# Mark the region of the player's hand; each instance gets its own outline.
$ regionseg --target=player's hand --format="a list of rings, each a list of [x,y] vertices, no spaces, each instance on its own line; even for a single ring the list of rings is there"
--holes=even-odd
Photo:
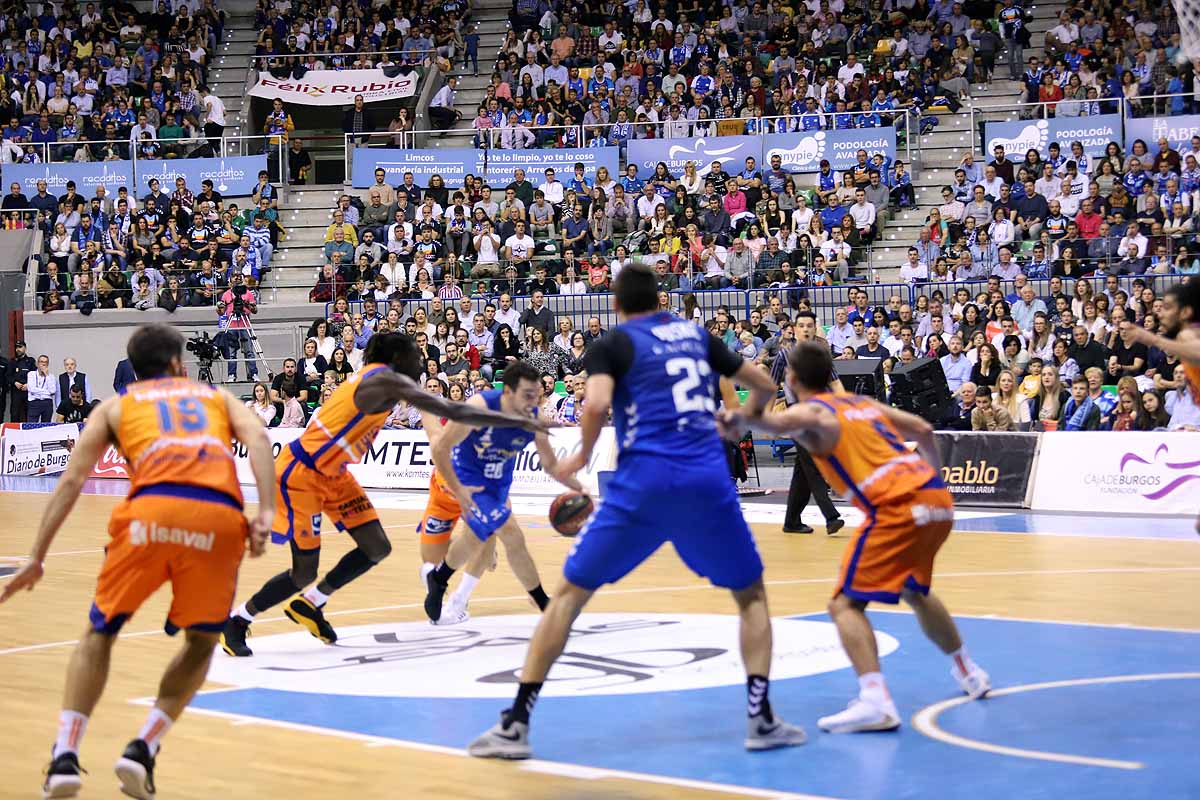
[[[581,450],[572,453],[559,460],[554,471],[549,474],[561,483],[570,486],[578,491],[584,491],[580,488],[577,488],[577,481],[574,487],[563,478],[566,477],[574,482],[574,475],[586,466],[586,458]]]
[[[584,465],[580,460],[580,466],[572,469],[573,464],[568,464],[566,458],[562,461],[558,462],[553,469],[548,469],[547,473],[558,482],[575,491],[586,494],[585,489],[575,476],[575,473]]]
[[[459,489],[453,492],[464,514],[470,514],[478,517],[479,513],[478,509],[473,499],[473,495],[483,490],[484,486],[476,486],[460,485]]]
[[[22,590],[31,591],[44,575],[43,565],[37,560],[29,560],[17,571],[0,592],[0,603],[7,601],[11,596]]]
[[[249,521],[249,533],[247,539],[247,547],[250,557],[255,558],[262,556],[266,551],[266,546],[269,539],[270,529],[273,518],[273,514],[260,513]]]
[[[739,442],[743,437],[748,424],[748,419],[742,412],[723,408],[716,416],[717,427],[722,438],[732,442]]]

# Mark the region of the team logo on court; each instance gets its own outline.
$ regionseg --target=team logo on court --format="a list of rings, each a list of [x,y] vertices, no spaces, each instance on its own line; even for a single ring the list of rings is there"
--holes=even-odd
[[[322,646],[305,632],[255,638],[253,658],[228,658],[219,653],[208,676],[212,681],[230,685],[319,694],[390,697],[510,698],[516,686],[529,641],[540,615],[477,617],[458,627],[432,627],[423,621],[341,628],[336,646]],[[652,693],[744,684],[745,676],[738,645],[738,621],[735,615],[695,614],[600,614],[585,614],[577,621],[562,657],[555,665],[542,693],[546,696],[584,696]],[[825,673],[849,667],[832,623],[805,619],[775,619],[772,678],[776,680]],[[897,639],[877,632],[880,655],[888,655],[899,647]]]

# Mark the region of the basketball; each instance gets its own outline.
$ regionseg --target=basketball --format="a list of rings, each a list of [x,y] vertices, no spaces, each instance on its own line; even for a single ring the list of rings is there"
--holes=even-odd
[[[562,535],[572,537],[576,535],[593,512],[594,506],[590,497],[579,492],[569,491],[561,494],[551,503],[549,511],[549,520],[553,528]]]

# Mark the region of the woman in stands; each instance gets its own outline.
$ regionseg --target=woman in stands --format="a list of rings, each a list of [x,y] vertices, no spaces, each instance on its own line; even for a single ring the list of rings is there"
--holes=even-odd
[[[1154,423],[1148,418],[1137,394],[1122,390],[1118,399],[1112,428],[1113,432],[1153,430]]]
[[[1052,359],[1043,370],[1043,374],[1052,368],[1056,370],[1063,384],[1067,385],[1081,372],[1077,363],[1069,354],[1069,346],[1066,340],[1056,338],[1052,347]]]
[[[1032,357],[1041,359],[1044,363],[1053,359],[1053,346],[1055,339],[1046,314],[1037,311],[1034,316],[1028,349]]]
[[[1004,408],[1009,414],[1014,423],[1020,424],[1029,423],[1031,419],[1031,414],[1027,400],[1018,390],[1017,380],[1012,370],[1004,369],[999,372],[993,397],[993,402],[996,406]]]
[[[1036,429],[1043,429],[1047,421],[1051,422],[1052,429],[1057,427],[1057,423],[1069,396],[1068,390],[1064,388],[1058,370],[1048,367],[1042,370],[1037,394],[1029,402],[1029,410],[1030,418]]]
[[[1142,394],[1141,401],[1144,414],[1150,425],[1149,430],[1167,428],[1170,422],[1170,416],[1165,409],[1161,398],[1155,391],[1147,391]]]
[[[307,333],[306,350],[306,357],[308,356],[307,349],[307,341],[313,341],[315,348],[315,354],[319,354],[326,363],[332,356],[336,342],[330,332],[327,320],[322,318],[313,321]],[[318,370],[318,374],[324,373],[325,368]]]
[[[1001,367],[1000,362],[1000,355],[989,341],[979,345],[979,359],[971,369],[971,382],[981,390],[985,387],[990,391],[1000,378]]]
[[[269,390],[264,383],[259,382],[254,384],[251,399],[246,401],[245,405],[261,420],[264,426],[270,426],[276,415],[276,409],[270,398]]]
[[[336,383],[340,384],[344,382],[353,374],[354,370],[350,362],[346,352],[342,347],[338,346],[333,351],[332,358],[329,364],[328,371],[334,373]]]
[[[500,371],[511,362],[520,360],[522,352],[520,343],[515,336],[510,326],[502,323],[497,330],[493,348],[493,368]]]
[[[703,188],[703,179],[699,176],[695,161],[688,161],[685,165],[683,174],[678,183],[678,188],[682,189],[687,195],[693,197],[699,194]],[[664,169],[666,165],[660,164]]]

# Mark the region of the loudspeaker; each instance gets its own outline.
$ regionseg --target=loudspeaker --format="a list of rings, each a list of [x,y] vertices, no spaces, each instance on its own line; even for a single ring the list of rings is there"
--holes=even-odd
[[[954,403],[939,359],[933,358],[917,359],[906,365],[895,365],[891,374],[891,393],[893,405],[922,417],[932,423],[942,422],[954,413]]]
[[[882,402],[886,402],[886,395],[882,364],[883,358],[863,357],[862,358],[834,361],[834,368],[845,389],[849,392],[873,397]]]

